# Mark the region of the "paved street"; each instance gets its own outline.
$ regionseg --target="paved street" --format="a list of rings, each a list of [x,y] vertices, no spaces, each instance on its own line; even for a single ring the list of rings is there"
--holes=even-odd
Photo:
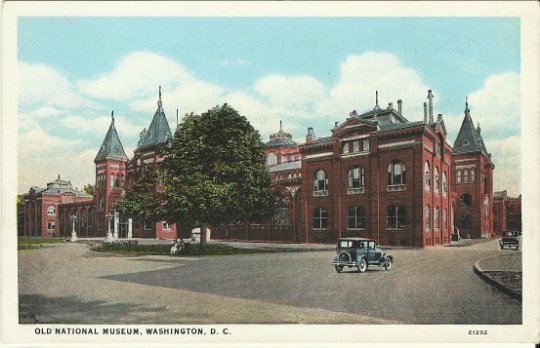
[[[515,251],[498,251],[497,240],[460,248],[439,247],[425,250],[390,250],[396,261],[395,266],[390,272],[374,267],[364,274],[357,273],[355,268],[337,275],[330,263],[334,253],[330,251],[318,251],[190,258],[162,256],[126,257],[112,256],[89,251],[87,246],[79,244],[52,245],[37,251],[19,252],[20,277],[19,281],[21,322],[76,323],[346,323],[467,324],[521,324],[521,303],[491,287],[473,272],[473,264],[484,257],[507,254]]]

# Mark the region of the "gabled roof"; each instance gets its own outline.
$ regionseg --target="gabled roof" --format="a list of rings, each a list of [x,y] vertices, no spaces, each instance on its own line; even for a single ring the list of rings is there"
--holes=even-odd
[[[138,143],[136,151],[149,148],[154,147],[158,145],[165,144],[172,140],[172,134],[167,120],[162,106],[161,95],[161,85],[159,88],[159,95],[158,106],[150,125],[148,129],[141,132],[141,137]]]
[[[124,161],[128,161],[128,157],[126,155],[120,140],[114,124],[114,111],[111,115],[112,118],[111,123],[104,140],[94,161],[96,163],[107,158],[111,158],[118,159]]]
[[[468,103],[466,101],[465,115],[459,132],[454,143],[453,150],[454,153],[465,153],[480,152],[487,156],[489,155],[485,146],[482,138],[480,132],[480,128],[475,129],[472,119],[470,115],[470,111],[468,107]]]

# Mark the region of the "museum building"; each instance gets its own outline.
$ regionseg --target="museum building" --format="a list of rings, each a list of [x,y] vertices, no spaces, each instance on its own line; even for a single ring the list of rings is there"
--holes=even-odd
[[[339,237],[353,236],[374,238],[384,245],[419,247],[448,244],[454,228],[459,229],[462,237],[477,238],[499,234],[500,230],[493,227],[493,199],[492,186],[494,165],[482,139],[480,126],[474,127],[467,101],[461,128],[452,148],[446,141],[447,134],[442,114],[433,114],[433,95],[430,89],[425,103],[423,121],[410,122],[402,113],[403,103],[398,99],[396,110],[391,102],[386,108],[379,107],[377,95],[374,109],[359,114],[354,110],[344,122],[336,123],[329,136],[317,138],[313,128],[308,128],[305,143],[299,144],[293,140],[291,134],[284,132],[282,122],[278,132],[271,135],[264,148],[267,169],[274,184],[281,190],[283,199],[273,218],[265,224],[252,224],[217,226],[212,229],[212,239],[274,240],[304,243],[332,243]],[[45,190],[33,187],[24,197],[24,235],[69,235],[73,223],[78,234],[84,236],[105,236],[110,228],[118,238],[155,238],[170,239],[177,236],[176,226],[165,221],[154,222],[120,216],[114,207],[126,188],[139,181],[148,165],[159,165],[160,159],[155,148],[170,143],[172,134],[163,110],[160,89],[157,109],[148,129],[142,131],[133,158],[128,160],[115,127],[113,114],[110,126],[95,159],[96,177],[94,198],[66,186],[55,203],[49,203],[49,188],[61,183],[50,183]],[[55,205],[55,214],[47,215],[50,205]],[[52,226],[47,221],[56,221]]]

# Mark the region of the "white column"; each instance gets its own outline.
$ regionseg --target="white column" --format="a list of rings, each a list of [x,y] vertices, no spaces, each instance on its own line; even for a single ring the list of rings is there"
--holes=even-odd
[[[114,231],[113,229],[114,236],[114,239],[118,239],[118,229],[119,215],[117,211],[114,211],[113,224]]]
[[[128,218],[128,235],[127,237],[128,239],[132,239],[132,218]]]
[[[77,241],[77,237],[75,229],[75,223],[76,217],[74,214],[72,217],[72,230],[70,242],[75,242]]]

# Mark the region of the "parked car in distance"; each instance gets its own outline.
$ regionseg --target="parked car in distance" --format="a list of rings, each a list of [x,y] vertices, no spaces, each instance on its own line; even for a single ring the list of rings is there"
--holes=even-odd
[[[503,231],[501,239],[499,241],[500,246],[501,250],[507,248],[517,250],[519,250],[519,246],[521,238],[521,232],[519,231]]]
[[[336,255],[332,263],[339,274],[346,267],[357,267],[359,272],[363,273],[367,270],[369,266],[383,266],[387,270],[391,269],[394,261],[392,256],[385,254],[381,248],[377,244],[375,240],[364,238],[342,238],[338,239],[336,251]]]

